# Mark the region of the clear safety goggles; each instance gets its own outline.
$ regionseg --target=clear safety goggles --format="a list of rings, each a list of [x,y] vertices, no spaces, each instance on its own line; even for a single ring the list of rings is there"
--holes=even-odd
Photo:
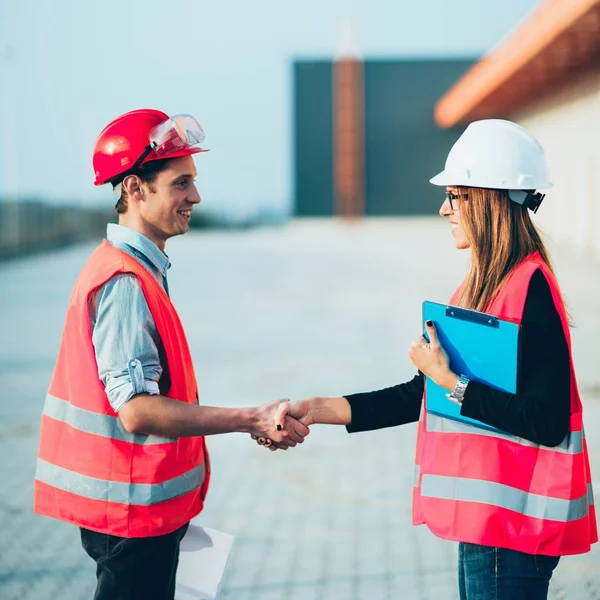
[[[157,156],[164,157],[188,147],[192,147],[202,143],[205,139],[204,131],[196,119],[190,115],[183,114],[173,116],[150,131],[149,136],[149,140],[154,152]]]
[[[145,151],[137,160],[131,169],[139,167],[152,151],[156,157],[167,158],[171,155],[187,148],[191,148],[200,144],[205,140],[205,135],[203,130],[198,122],[193,116],[185,114],[179,114],[171,117],[162,123],[152,129],[149,133],[149,144]]]

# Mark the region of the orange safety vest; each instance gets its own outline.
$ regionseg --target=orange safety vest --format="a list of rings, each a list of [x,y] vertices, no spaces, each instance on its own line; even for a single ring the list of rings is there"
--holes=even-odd
[[[190,352],[181,322],[165,290],[146,269],[132,257],[104,241],[93,253],[79,276],[71,296],[57,361],[44,407],[35,486],[34,510],[38,514],[56,518],[95,531],[128,538],[157,536],[170,533],[185,524],[202,510],[211,474],[204,437],[170,438],[127,432],[108,401],[103,384],[99,379],[93,344],[88,305],[89,295],[118,273],[132,273],[138,278],[165,350],[172,383],[167,397],[191,404],[198,403],[197,386]]]
[[[491,431],[427,413],[426,397],[418,428],[415,482],[413,493],[413,524],[425,524],[434,534],[444,539],[510,549],[532,554],[560,556],[587,552],[598,539],[589,462],[582,421],[582,406],[571,360],[570,393],[570,426],[564,441],[557,447],[545,447],[516,436]],[[547,279],[556,308],[560,316],[570,354],[571,340],[566,312],[557,282],[537,251],[516,267],[501,291],[486,312],[501,318],[521,323],[530,279],[539,268]],[[457,301],[458,290],[450,301],[451,305]]]

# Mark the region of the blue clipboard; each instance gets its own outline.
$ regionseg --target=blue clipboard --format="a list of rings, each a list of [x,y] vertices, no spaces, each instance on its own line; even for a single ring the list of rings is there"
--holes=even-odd
[[[433,321],[441,344],[448,354],[452,371],[500,390],[516,394],[520,348],[520,325],[491,315],[472,310],[426,301],[423,304],[423,331],[427,320]],[[426,377],[425,382],[427,411],[451,419],[494,431],[501,431],[497,428],[460,414],[460,407],[447,399],[448,391],[435,384],[431,379]]]

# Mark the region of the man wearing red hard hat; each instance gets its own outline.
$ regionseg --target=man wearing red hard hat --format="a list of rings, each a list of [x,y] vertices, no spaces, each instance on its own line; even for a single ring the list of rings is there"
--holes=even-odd
[[[92,254],[74,284],[58,356],[44,407],[35,488],[35,512],[80,526],[83,547],[97,564],[96,600],[173,599],[179,546],[190,520],[202,510],[211,471],[204,436],[238,431],[273,440],[275,447],[286,448],[302,442],[309,430],[291,418],[281,432],[274,429],[274,413],[281,400],[253,408],[236,409],[200,406],[191,355],[182,325],[168,294],[167,271],[171,264],[164,250],[167,239],[188,232],[192,209],[202,201],[195,184],[196,170],[192,155],[203,151],[204,131],[191,115],[170,116],[157,110],[144,109],[128,112],[105,126],[96,141],[93,157],[96,185],[112,184],[117,200],[118,224],[108,224],[107,237]]]

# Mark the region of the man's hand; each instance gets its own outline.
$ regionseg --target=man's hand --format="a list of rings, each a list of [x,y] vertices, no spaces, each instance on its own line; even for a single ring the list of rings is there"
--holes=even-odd
[[[277,449],[285,449],[296,446],[299,443],[303,443],[304,439],[310,432],[306,425],[290,417],[285,417],[286,413],[282,411],[281,417],[278,411],[280,406],[290,404],[289,401],[277,400],[277,401],[265,404],[255,409],[255,416],[253,425],[250,432],[251,436],[260,444],[265,446],[272,450]],[[280,427],[276,427],[279,423]]]

